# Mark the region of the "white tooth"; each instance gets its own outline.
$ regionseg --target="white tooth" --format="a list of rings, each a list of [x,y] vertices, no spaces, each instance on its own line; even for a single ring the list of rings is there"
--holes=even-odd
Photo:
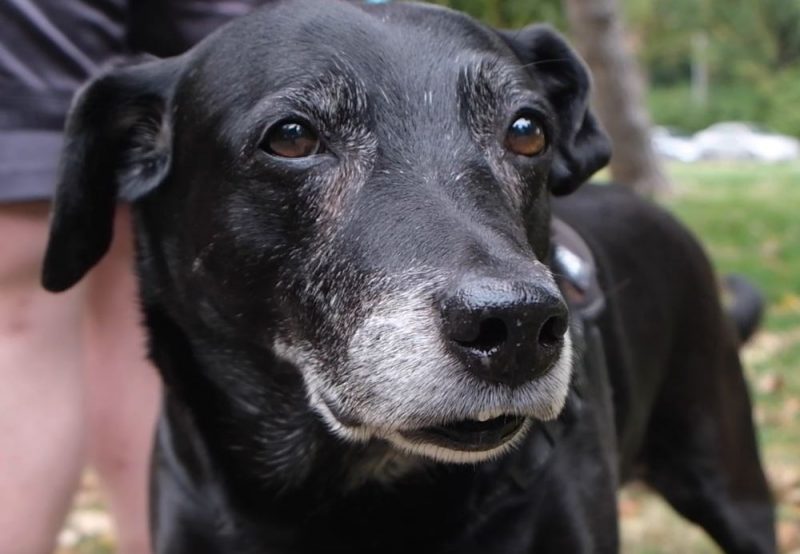
[[[484,422],[489,420],[492,419],[492,414],[488,411],[484,411],[480,413],[479,413],[477,417],[477,421]]]

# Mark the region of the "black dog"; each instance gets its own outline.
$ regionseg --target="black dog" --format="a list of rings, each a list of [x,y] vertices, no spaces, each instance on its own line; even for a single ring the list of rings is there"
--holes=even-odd
[[[734,330],[721,309],[707,258],[686,231],[660,210],[611,187],[593,187],[555,203],[555,211],[585,238],[595,256],[607,306],[595,323],[578,306],[569,313],[551,268],[551,197],[569,194],[608,160],[609,144],[587,109],[590,76],[562,38],[545,26],[499,33],[449,10],[415,4],[361,5],[334,0],[279,1],[226,27],[181,57],[113,70],[83,89],[71,115],[43,281],[51,291],[71,287],[103,255],[109,243],[114,206],[119,199],[133,201],[142,297],[151,350],[167,388],[154,459],[154,541],[159,553],[480,552],[497,554],[615,552],[618,548],[615,489],[621,480],[641,476],[729,552],[774,552],[773,513],[756,447]]]

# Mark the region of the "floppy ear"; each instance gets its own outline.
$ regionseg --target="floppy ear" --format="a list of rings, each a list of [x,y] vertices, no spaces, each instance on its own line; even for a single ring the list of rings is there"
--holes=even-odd
[[[45,256],[42,277],[43,286],[50,291],[62,291],[74,285],[107,251],[111,241],[115,208],[118,200],[134,201],[144,196],[163,181],[169,169],[171,153],[171,131],[169,121],[169,105],[179,68],[177,58],[114,69],[94,79],[77,93],[67,121],[60,168],[60,178],[54,200],[49,240]]]
[[[594,173],[608,163],[611,153],[610,141],[589,108],[591,81],[590,75],[585,65],[560,34],[546,25],[531,25],[519,31],[500,31],[501,37],[518,57],[537,82],[541,84],[549,101],[556,111],[559,129],[556,146],[557,150],[549,178],[550,189],[554,195],[564,195],[574,191]]]

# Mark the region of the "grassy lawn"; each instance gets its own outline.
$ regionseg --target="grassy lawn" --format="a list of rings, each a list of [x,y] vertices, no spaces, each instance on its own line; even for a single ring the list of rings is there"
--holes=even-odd
[[[764,457],[779,506],[779,535],[783,552],[800,553],[800,213],[800,164],[775,165],[707,163],[690,165],[676,164],[667,168],[675,184],[675,194],[664,202],[700,236],[720,273],[737,272],[749,277],[763,289],[769,304],[763,329],[745,349],[744,358],[755,401],[755,411]],[[626,554],[704,553],[718,551],[707,539],[674,516],[668,507],[639,488],[634,487],[624,493],[621,503]]]
[[[800,213],[800,164],[771,166],[739,164],[670,165],[669,170],[676,185],[675,195],[664,202],[701,237],[720,272],[738,272],[748,276],[765,291],[769,306],[763,329],[745,350],[745,360],[756,403],[755,413],[766,463],[779,505],[779,532],[783,552],[800,553]],[[625,490],[620,501],[625,554],[694,554],[719,552],[703,534],[678,518],[665,504],[640,487],[634,486]],[[109,520],[96,493],[96,483],[90,474],[64,535],[60,554],[106,554],[113,551]]]

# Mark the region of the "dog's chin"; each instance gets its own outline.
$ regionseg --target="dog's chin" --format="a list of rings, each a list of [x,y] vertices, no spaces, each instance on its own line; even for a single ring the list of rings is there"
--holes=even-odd
[[[521,415],[503,414],[493,417],[481,415],[474,419],[467,419],[417,428],[391,429],[370,428],[361,426],[344,425],[324,401],[315,406],[317,411],[334,434],[347,441],[361,443],[374,439],[386,440],[390,445],[404,453],[446,463],[474,463],[496,458],[511,450],[522,441],[527,433],[537,422],[536,418]]]
[[[394,432],[386,437],[389,443],[405,453],[420,456],[444,463],[474,463],[492,459],[501,456],[519,444],[535,421],[529,417],[504,415],[486,421],[468,420],[420,429]]]

